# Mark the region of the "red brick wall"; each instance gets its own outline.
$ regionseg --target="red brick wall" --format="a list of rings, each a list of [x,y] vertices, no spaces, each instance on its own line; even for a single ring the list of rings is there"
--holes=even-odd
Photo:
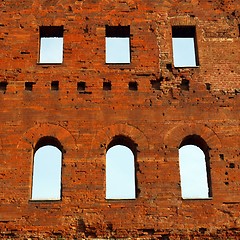
[[[1,17],[0,22],[0,81],[7,81],[7,90],[0,92],[1,113],[0,120],[0,239],[16,238],[20,239],[33,238],[61,238],[69,239],[96,238],[191,239],[240,239],[240,137],[239,133],[240,105],[240,40],[239,36],[240,6],[237,0],[212,1],[202,0],[176,1],[159,1],[125,0],[121,1],[93,0],[72,1],[66,0],[51,0],[45,1],[29,0],[15,1],[3,0],[0,4]],[[136,175],[138,192],[136,200],[111,201],[105,199],[105,160],[106,148],[115,135],[123,135],[132,139],[138,146]],[[183,200],[181,196],[178,152],[178,148],[184,137],[194,134],[201,136],[209,146],[213,198],[206,200]],[[53,202],[30,202],[34,145],[42,136],[52,136],[58,139],[64,148],[62,175],[62,200]],[[173,68],[171,27],[179,25],[196,26],[196,31],[200,66],[196,68]],[[130,25],[131,37],[131,63],[127,65],[105,65],[105,25]],[[45,65],[37,64],[39,56],[39,27],[43,25],[64,26],[64,60],[62,65]],[[86,93],[82,94],[77,91],[77,84],[80,80],[86,82]],[[103,81],[112,81],[112,90],[105,92],[102,88]],[[129,91],[128,86],[129,81],[137,81],[138,91]],[[59,81],[59,91],[50,91],[51,81]],[[183,78],[189,81],[189,90],[180,89]],[[25,91],[25,82],[34,82],[32,91]],[[160,81],[160,89],[154,89],[150,81]],[[210,91],[206,87],[206,83],[210,84]]]

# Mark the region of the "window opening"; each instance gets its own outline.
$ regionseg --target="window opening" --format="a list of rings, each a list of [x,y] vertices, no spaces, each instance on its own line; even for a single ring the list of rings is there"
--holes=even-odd
[[[174,66],[177,67],[195,67],[199,65],[198,60],[197,48],[196,39],[196,33],[195,26],[173,26],[172,29],[172,36],[173,54]]]
[[[52,81],[51,84],[51,90],[55,91],[59,90],[59,81]]]
[[[135,169],[135,156],[133,151],[129,147],[122,144],[121,139],[117,139],[121,141],[112,142],[109,149],[107,150],[106,157],[106,199],[136,199],[136,192]]]
[[[62,157],[62,152],[58,146],[60,146],[57,140],[49,138],[42,138],[43,141],[39,141],[35,148],[33,163],[33,170],[32,193],[32,200],[61,200],[61,179]]]
[[[209,157],[207,145],[199,137],[200,145],[196,142],[189,140],[182,144],[179,150],[179,165],[180,169],[181,189],[183,199],[205,199],[211,197],[210,178],[210,174]]]
[[[63,61],[63,26],[41,26],[40,29],[40,57],[39,62],[42,63],[47,63],[51,64],[62,63]]]
[[[130,63],[130,26],[106,26],[106,63],[121,64],[126,64]]]

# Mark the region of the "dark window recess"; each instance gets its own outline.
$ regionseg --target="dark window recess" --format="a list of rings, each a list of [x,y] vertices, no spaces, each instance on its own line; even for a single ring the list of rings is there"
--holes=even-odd
[[[25,90],[28,91],[32,91],[33,87],[33,85],[36,83],[32,82],[25,82]]]
[[[138,90],[138,83],[136,82],[129,82],[129,90],[136,91]]]
[[[6,91],[8,83],[6,82],[0,82],[0,91]]]
[[[103,90],[107,90],[105,91],[111,90],[112,84],[111,86],[111,82],[103,82]]]
[[[195,26],[173,26],[172,29],[172,37],[175,38],[195,38],[196,33]]]
[[[85,91],[86,87],[86,83],[81,81],[82,82],[78,82],[77,85],[77,90],[80,91]]]
[[[130,26],[110,26],[106,25],[106,37],[124,37],[129,38],[130,36]]]
[[[51,84],[51,90],[55,91],[59,90],[59,81],[52,81]]]
[[[182,79],[182,81],[180,85],[181,90],[189,91],[189,81],[190,80]]]
[[[44,38],[51,37],[55,37],[62,38],[63,36],[63,26],[41,26],[40,29],[40,37]]]

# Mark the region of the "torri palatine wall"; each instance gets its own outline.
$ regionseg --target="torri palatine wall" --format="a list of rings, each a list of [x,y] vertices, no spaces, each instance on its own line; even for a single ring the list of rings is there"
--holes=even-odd
[[[0,102],[1,106],[0,123],[0,239],[105,239],[110,238],[127,239],[240,239],[240,233],[240,82],[240,5],[238,0],[150,0],[22,0],[18,1],[2,0],[0,4]],[[106,199],[106,153],[113,145],[126,145],[134,154],[135,199]],[[53,145],[62,152],[60,198],[56,200],[38,200],[32,198],[33,172],[35,151],[46,145]],[[190,144],[199,147],[205,154],[207,181],[209,193],[207,198],[186,199],[182,197],[179,164],[179,147]],[[173,40],[175,38],[190,38],[194,40],[195,65],[178,67],[174,61]],[[118,63],[106,62],[106,37],[123,37],[129,39],[129,60]],[[41,61],[40,42],[43,37],[54,37],[63,39],[62,61],[55,63]]]

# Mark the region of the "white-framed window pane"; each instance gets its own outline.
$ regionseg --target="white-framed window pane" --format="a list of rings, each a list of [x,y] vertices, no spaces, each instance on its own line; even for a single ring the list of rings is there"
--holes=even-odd
[[[62,63],[63,61],[63,38],[57,37],[41,37],[40,44],[40,63]]]
[[[108,150],[106,156],[106,199],[136,199],[135,182],[135,174],[134,155],[129,148],[122,145],[115,145]]]
[[[106,63],[130,63],[130,39],[125,37],[106,37]]]
[[[195,45],[194,38],[174,38],[172,39],[173,49],[173,54],[174,66],[177,67],[194,67],[197,65],[196,62]]]
[[[32,200],[61,200],[61,178],[62,156],[62,152],[58,148],[53,146],[48,145],[40,148],[35,152],[34,157],[33,172],[32,195]]]
[[[181,186],[182,198],[185,199],[209,198],[209,190],[207,172],[205,156],[204,152],[198,147],[194,145],[185,145],[179,149],[179,160],[180,172]]]

